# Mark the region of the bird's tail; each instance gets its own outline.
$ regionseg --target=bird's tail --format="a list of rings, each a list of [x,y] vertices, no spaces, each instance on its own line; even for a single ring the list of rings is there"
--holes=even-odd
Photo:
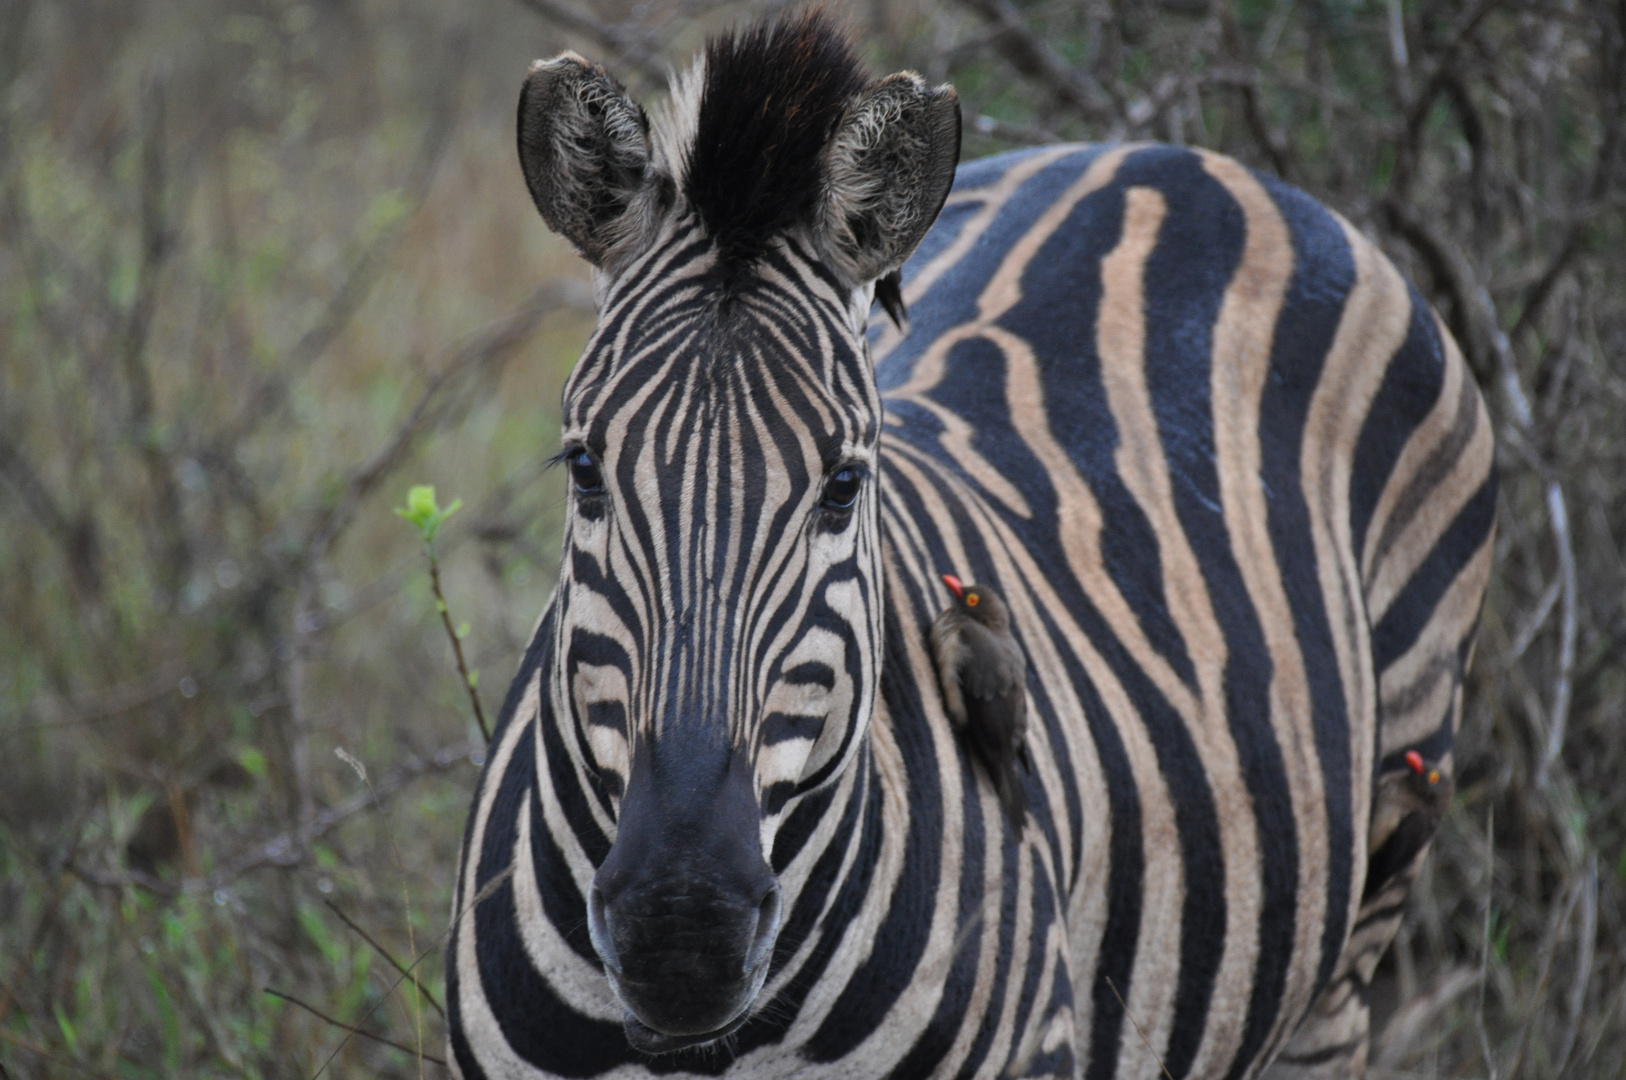
[[[1006,760],[1001,768],[992,777],[997,794],[1002,807],[1019,834],[1023,831],[1027,808],[1026,792],[1017,774],[1016,762],[1013,758]]]

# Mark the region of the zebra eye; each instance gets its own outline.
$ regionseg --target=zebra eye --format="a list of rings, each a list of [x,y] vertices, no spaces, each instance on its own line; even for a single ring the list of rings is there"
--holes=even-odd
[[[598,465],[585,448],[579,448],[568,455],[567,460],[576,492],[581,495],[595,495],[604,492],[603,479]]]
[[[864,470],[857,466],[845,466],[828,477],[825,484],[821,507],[827,510],[841,511],[850,509],[855,503],[861,488],[864,477]]]

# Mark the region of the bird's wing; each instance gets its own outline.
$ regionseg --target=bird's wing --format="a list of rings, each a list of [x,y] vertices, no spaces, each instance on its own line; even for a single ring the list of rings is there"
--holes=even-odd
[[[1370,858],[1363,893],[1363,903],[1372,899],[1396,876],[1406,870],[1434,834],[1437,824],[1430,815],[1417,811],[1406,815]]]
[[[966,712],[959,675],[960,665],[965,652],[960,635],[956,632],[959,622],[952,608],[941,613],[930,627],[930,643],[939,683],[945,713],[953,726],[962,727],[966,722]]]
[[[1014,692],[1020,693],[1026,682],[1026,658],[1014,640],[991,632],[979,624],[970,623],[961,630],[965,643],[959,654],[959,678],[967,698],[1004,699]]]
[[[966,696],[967,716],[964,737],[972,753],[986,771],[1003,806],[1020,830],[1026,803],[1024,791],[1016,772],[1018,747],[1022,746],[1025,728],[1025,700],[1019,688],[1001,697],[993,698]]]

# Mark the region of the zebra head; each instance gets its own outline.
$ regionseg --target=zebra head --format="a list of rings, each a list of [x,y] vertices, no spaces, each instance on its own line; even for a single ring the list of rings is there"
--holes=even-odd
[[[563,393],[563,454],[572,487],[555,613],[554,715],[577,767],[599,794],[614,840],[588,888],[588,928],[635,1047],[656,1053],[711,1041],[742,1025],[766,979],[786,900],[768,858],[780,825],[798,799],[836,779],[861,745],[877,697],[883,625],[877,463],[881,408],[864,333],[875,294],[897,313],[897,269],[923,237],[945,199],[959,151],[959,109],[954,93],[907,73],[869,82],[843,34],[816,12],[714,39],[653,122],[606,72],[571,53],[534,65],[520,98],[518,150],[538,211],[593,264],[601,320]]]

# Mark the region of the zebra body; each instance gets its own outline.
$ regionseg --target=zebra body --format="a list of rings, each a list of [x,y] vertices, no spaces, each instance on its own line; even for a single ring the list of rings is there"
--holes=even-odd
[[[1490,555],[1494,500],[1489,423],[1465,365],[1436,317],[1367,239],[1303,194],[1208,152],[1154,146],[1059,146],[967,164],[902,275],[912,328],[863,327],[882,256],[856,274],[804,227],[756,252],[728,359],[709,368],[684,342],[713,331],[716,223],[639,209],[650,237],[629,242],[625,217],[603,244],[536,191],[538,205],[600,267],[602,324],[566,391],[566,439],[576,491],[565,567],[507,699],[469,820],[448,955],[452,1056],[463,1077],[722,1075],[745,1077],[1247,1077],[1261,1071],[1356,1076],[1365,1063],[1365,985],[1396,927],[1409,874],[1361,907],[1376,780],[1410,749],[1447,761]],[[944,716],[926,639],[949,570],[998,590],[1029,663],[1027,823],[1016,830]],[[753,456],[809,464],[805,483],[753,468]],[[683,1006],[740,975],[700,1021]],[[781,372],[784,341],[814,375]],[[678,190],[701,194],[667,157]]]

